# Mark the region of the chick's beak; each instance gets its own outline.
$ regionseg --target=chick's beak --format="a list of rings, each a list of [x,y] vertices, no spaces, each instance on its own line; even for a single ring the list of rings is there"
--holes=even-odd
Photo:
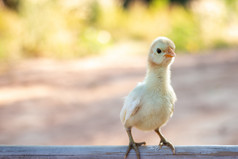
[[[174,51],[169,47],[168,50],[167,50],[165,55],[163,56],[168,57],[175,57],[176,55]]]

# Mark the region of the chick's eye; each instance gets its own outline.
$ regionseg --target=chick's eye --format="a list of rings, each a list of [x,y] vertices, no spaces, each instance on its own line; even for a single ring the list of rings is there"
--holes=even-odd
[[[158,49],[156,50],[158,54],[162,52],[160,48],[156,48]]]

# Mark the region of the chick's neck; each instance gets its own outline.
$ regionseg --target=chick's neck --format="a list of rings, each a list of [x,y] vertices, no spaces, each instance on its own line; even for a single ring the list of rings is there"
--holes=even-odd
[[[170,65],[166,66],[155,65],[150,63],[149,62],[147,72],[146,74],[145,81],[147,89],[154,90],[152,91],[157,91],[166,93],[170,85]]]

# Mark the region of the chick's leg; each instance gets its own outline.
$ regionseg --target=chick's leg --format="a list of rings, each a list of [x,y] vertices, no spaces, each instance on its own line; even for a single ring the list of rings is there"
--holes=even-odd
[[[133,136],[132,138],[131,128],[126,128],[127,133],[129,138],[129,143],[128,148],[124,157],[124,159],[126,159],[131,149],[134,149],[136,153],[137,159],[140,159],[140,155],[138,147],[142,145],[144,145],[147,143],[143,142],[138,143],[134,142]]]
[[[161,139],[159,145],[161,149],[163,145],[164,146],[168,146],[172,151],[174,155],[175,153],[175,149],[173,145],[165,139],[163,135],[161,134],[159,129],[156,129],[155,132],[159,135],[160,139]]]

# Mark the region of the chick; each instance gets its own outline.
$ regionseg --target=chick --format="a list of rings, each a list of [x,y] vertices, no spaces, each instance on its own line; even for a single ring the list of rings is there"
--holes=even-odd
[[[174,105],[176,100],[176,96],[174,91],[170,83],[170,66],[173,62],[176,55],[174,51],[175,51],[175,44],[169,39],[165,37],[159,37],[153,41],[149,51],[148,60],[148,66],[146,76],[143,82],[139,83],[129,94],[126,98],[123,106],[120,113],[120,117],[121,121],[125,128],[129,138],[129,145],[126,153],[124,158],[128,158],[127,157],[131,149],[134,149],[136,153],[138,159],[140,159],[140,155],[138,147],[147,143],[143,142],[137,143],[133,139],[131,131],[132,127],[135,127],[142,130],[154,130],[159,136],[161,140],[159,144],[160,148],[164,145],[169,147],[175,155],[175,149],[173,145],[164,138],[160,131],[160,127],[164,125],[169,119],[172,115],[174,110]]]

